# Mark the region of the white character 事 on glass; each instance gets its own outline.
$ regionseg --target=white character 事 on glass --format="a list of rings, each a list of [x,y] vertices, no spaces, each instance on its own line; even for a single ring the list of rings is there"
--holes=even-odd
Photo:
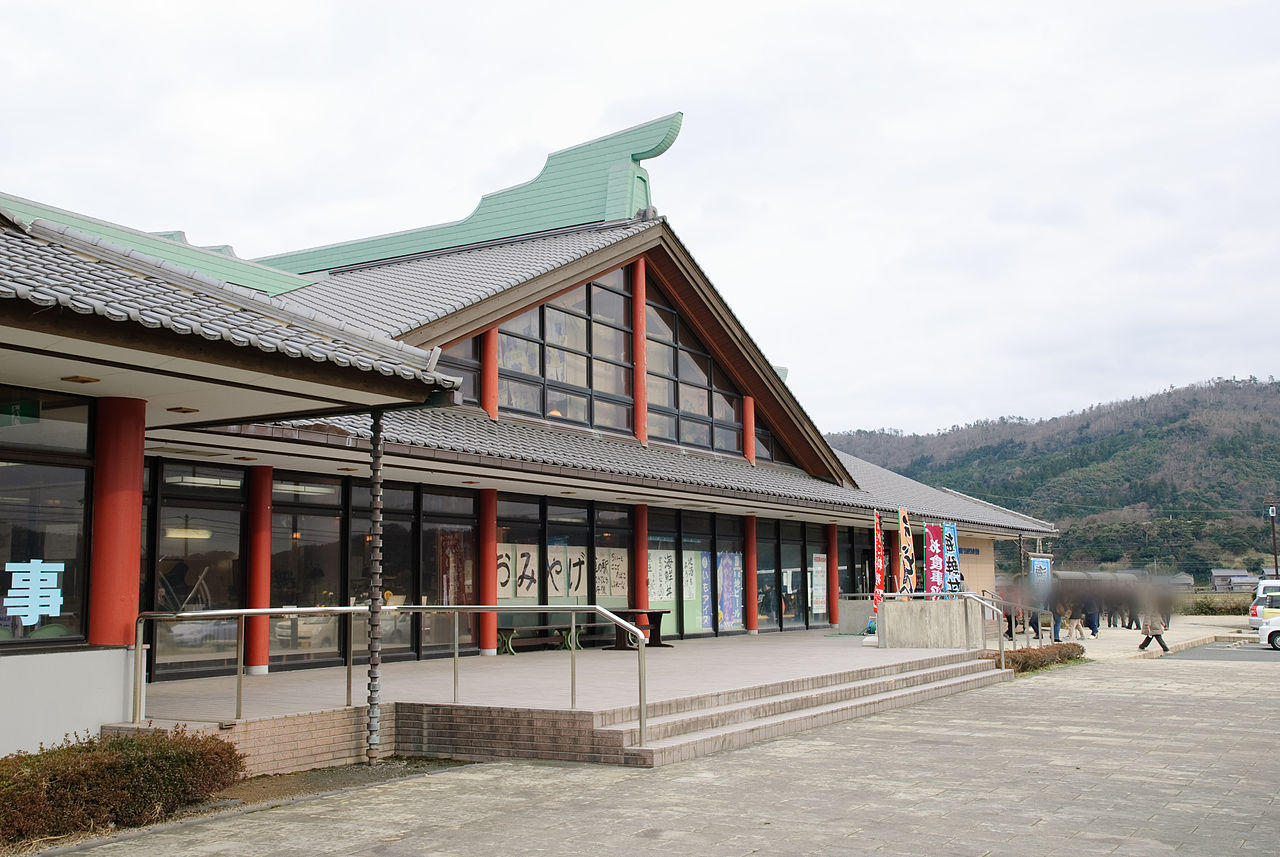
[[[6,562],[5,571],[12,574],[12,584],[3,601],[3,605],[10,616],[20,618],[24,626],[36,625],[42,616],[56,618],[61,614],[63,602],[62,593],[57,576],[66,569],[63,562],[46,562],[41,559],[34,559],[27,562]]]

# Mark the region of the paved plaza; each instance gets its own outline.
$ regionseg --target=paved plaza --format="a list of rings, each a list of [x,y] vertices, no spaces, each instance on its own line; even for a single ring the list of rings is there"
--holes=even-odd
[[[1098,660],[655,770],[544,762],[487,763],[252,811],[195,820],[76,850],[96,855],[478,855],[747,855],[1073,855],[1274,855],[1280,842],[1280,737],[1280,710],[1273,698],[1280,681],[1280,656],[1259,662],[1176,656],[1145,660],[1124,657],[1138,639],[1104,632],[1115,652],[1107,658],[1094,640]]]

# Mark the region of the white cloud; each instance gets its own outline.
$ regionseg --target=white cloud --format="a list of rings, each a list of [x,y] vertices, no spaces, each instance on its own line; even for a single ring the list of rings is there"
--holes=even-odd
[[[199,243],[230,243],[252,256],[452,220],[468,215],[483,193],[533,178],[548,152],[675,110],[686,112],[682,137],[669,153],[648,163],[656,202],[773,362],[788,366],[800,401],[824,430],[888,426],[924,431],[1003,414],[1044,416],[1219,375],[1273,374],[1280,352],[1270,319],[1280,267],[1280,163],[1278,4],[1211,0],[1147,0],[1119,3],[938,3],[651,4],[639,8],[593,3],[451,5],[409,3],[7,4],[3,16],[6,134],[0,136],[0,189],[142,228],[182,228]]]

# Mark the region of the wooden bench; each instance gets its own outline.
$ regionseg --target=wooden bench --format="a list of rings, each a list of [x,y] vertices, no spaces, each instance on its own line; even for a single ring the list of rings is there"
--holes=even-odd
[[[543,636],[518,636],[523,632],[557,632],[559,639],[556,647],[563,650],[573,648],[582,650],[581,639],[583,632],[590,626],[577,625],[571,635],[569,625],[562,623],[543,625],[505,625],[497,627],[497,648],[498,654],[516,655],[516,648],[523,648],[549,644],[555,641],[555,637]]]

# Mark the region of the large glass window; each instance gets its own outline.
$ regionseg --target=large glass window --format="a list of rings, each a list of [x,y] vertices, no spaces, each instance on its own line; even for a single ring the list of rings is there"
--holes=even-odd
[[[338,606],[340,602],[341,559],[340,516],[336,514],[303,514],[295,512],[276,512],[272,514],[271,607],[309,607]],[[269,650],[274,658],[309,659],[338,656],[340,640],[340,622],[337,616],[299,616],[272,619]]]
[[[742,397],[694,333],[655,286],[650,286],[647,292],[646,319],[646,387],[648,395],[647,428],[650,437],[691,446],[741,453],[743,449]]]
[[[800,524],[792,522],[782,522],[780,526],[781,586],[780,594],[784,628],[804,628],[806,607],[805,602],[805,560],[803,545],[803,532]]]
[[[86,573],[85,560],[85,526],[87,471],[83,468],[0,461],[0,557],[4,562],[4,574],[0,576],[0,643],[84,637]]]
[[[648,574],[649,604],[652,608],[672,610],[676,621],[672,623],[671,618],[664,620],[664,631],[680,627],[677,606],[679,580],[678,573],[678,525],[675,511],[651,508],[649,512]]]
[[[416,559],[415,555],[416,529],[413,516],[415,489],[405,486],[383,485],[382,600],[385,605],[411,604],[415,591]],[[370,511],[370,490],[367,482],[352,485],[351,514],[348,541],[348,587],[347,604],[366,605],[370,602],[372,527]],[[382,651],[386,656],[412,651],[414,621],[411,614],[389,611],[382,614]],[[368,616],[357,614],[353,622],[353,651],[368,654]]]
[[[421,604],[475,604],[476,545],[476,528],[474,514],[474,494],[432,493],[423,498]],[[422,642],[424,647],[452,645],[453,633],[453,615],[441,613],[422,615]],[[472,645],[477,641],[478,614],[463,614],[458,617],[459,642],[464,645]]]
[[[776,521],[768,520],[757,520],[757,593],[758,627],[759,631],[778,630],[782,627],[782,600],[778,584],[777,559],[778,543],[777,539],[778,529]]]
[[[88,450],[89,399],[22,388],[0,385],[0,447],[85,454]]]
[[[632,529],[629,509],[598,504],[595,508],[595,579],[596,604],[606,607],[627,608],[631,602],[631,559]]]
[[[806,529],[807,582],[808,626],[813,627],[828,623],[828,564],[836,561],[835,557],[828,556],[828,548],[825,529],[821,524],[807,524]]]
[[[450,345],[442,349],[441,356],[438,362],[438,370],[444,374],[461,377],[463,381],[461,390],[463,402],[473,404],[479,401],[479,383],[480,365],[479,342],[478,338],[472,337]]]
[[[497,598],[499,603],[522,604],[541,604],[539,583],[542,576],[542,532],[540,503],[534,498],[511,495],[499,495],[497,506]],[[544,624],[536,613],[499,614],[499,626],[511,626]]]
[[[243,607],[243,571],[241,563],[241,538],[243,510],[237,507],[215,507],[176,501],[161,507],[158,518],[155,601],[157,609],[167,611],[192,611]],[[155,660],[157,673],[182,669],[222,668],[235,662],[236,619],[215,619],[157,623]]]
[[[499,408],[595,427],[623,431],[631,429],[633,412],[630,280],[625,270],[619,269],[502,323],[499,328]]]

